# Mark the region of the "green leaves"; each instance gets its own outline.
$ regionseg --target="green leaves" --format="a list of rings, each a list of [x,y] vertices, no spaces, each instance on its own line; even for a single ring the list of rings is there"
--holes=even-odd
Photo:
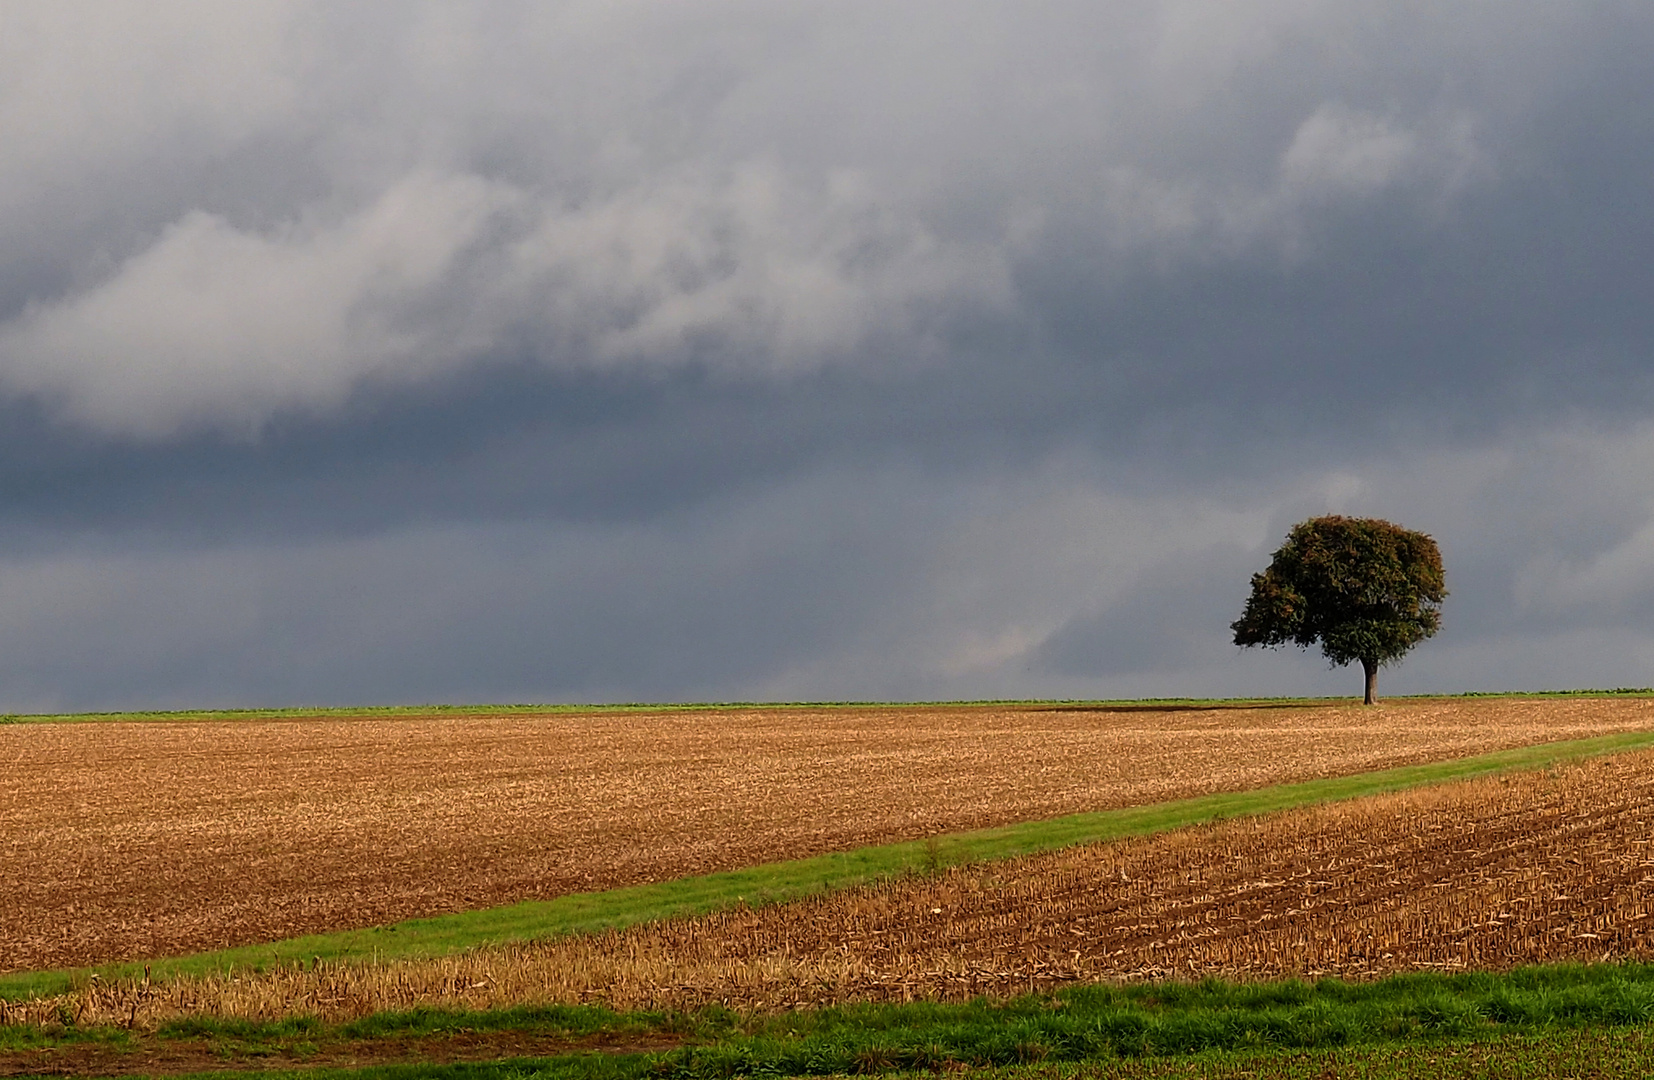
[[[1277,647],[1290,643],[1306,648],[1317,643],[1335,667],[1358,661],[1370,669],[1396,663],[1417,643],[1435,634],[1440,626],[1440,606],[1447,594],[1439,549],[1431,537],[1382,520],[1325,516],[1295,525],[1265,571],[1252,577],[1252,591],[1241,618],[1232,624],[1236,645]]]

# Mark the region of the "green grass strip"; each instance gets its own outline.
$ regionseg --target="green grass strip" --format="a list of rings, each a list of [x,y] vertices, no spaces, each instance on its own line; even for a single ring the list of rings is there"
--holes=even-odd
[[[333,961],[389,960],[450,954],[475,947],[551,937],[708,912],[745,902],[752,905],[785,901],[910,873],[926,873],[953,864],[1004,859],[1073,845],[1142,835],[1224,819],[1401,790],[1511,770],[1538,768],[1602,754],[1654,746],[1654,731],[1637,731],[1523,747],[1454,760],[1063,817],[842,852],[669,881],[401,922],[386,926],[305,937],[190,956],[66,971],[0,975],[0,998],[16,1000],[62,993],[85,981],[94,969],[105,979],[196,975],[238,969],[256,970],[318,958]]]
[[[390,719],[448,714],[551,716],[637,714],[672,714],[727,710],[795,711],[810,712],[894,708],[1090,708],[1152,711],[1163,708],[1245,708],[1259,705],[1312,707],[1357,704],[1359,699],[1346,697],[1262,697],[1214,699],[1199,698],[1089,699],[993,699],[938,701],[767,701],[550,704],[511,703],[356,706],[306,706],[67,713],[28,713],[0,714],[0,724],[171,723],[324,719]],[[1622,690],[1546,691],[1533,694],[1466,693],[1460,697],[1517,697],[1654,695],[1654,689],[1644,691]],[[1405,700],[1434,700],[1440,695],[1416,695]]]
[[[1330,1077],[1358,1077],[1364,1080],[1485,1080],[1490,1077],[1529,1078],[1622,1078],[1654,1075],[1654,1040],[1633,1029],[1563,1029],[1541,1033],[1477,1038],[1448,1038],[1307,1050],[1213,1051],[1188,1056],[1089,1060],[1083,1063],[1047,1062],[1010,1066],[949,1065],[946,1074],[959,1080],[1258,1080],[1326,1080]],[[447,1065],[397,1065],[350,1069],[260,1070],[193,1074],[197,1080],[642,1080],[653,1077],[654,1058],[588,1054],[550,1059],[522,1059]],[[916,1080],[940,1075],[935,1069],[907,1071]]]
[[[1330,1077],[1358,1077],[1364,1080],[1485,1080],[1489,1078],[1624,1078],[1654,1075],[1654,1040],[1633,1029],[1572,1029],[1488,1038],[1452,1038],[1308,1050],[1219,1051],[1176,1057],[1101,1059],[1077,1064],[1048,1062],[1013,1066],[950,1066],[946,1074],[959,1080],[1259,1080],[1326,1080]],[[196,1080],[645,1080],[652,1077],[653,1057],[586,1054],[547,1059],[518,1059],[457,1064],[406,1064],[351,1068],[252,1069],[189,1074]],[[907,1073],[917,1080],[940,1075],[932,1069]]]
[[[1475,1037],[1548,1028],[1638,1026],[1654,1021],[1654,967],[1638,964],[1552,965],[1501,974],[1408,974],[1368,984],[1330,980],[1241,985],[1212,980],[1197,983],[1075,987],[1047,996],[956,1004],[856,1005],[760,1018],[747,1030],[705,1046],[689,1046],[660,1058],[652,1073],[667,1080],[722,1080],[729,1077],[839,1075],[1045,1063],[1072,1063],[1258,1049],[1307,1050],[1389,1042]]]
[[[1430,1049],[1462,1058],[1466,1065],[1489,1058],[1475,1046],[1504,1045],[1506,1056],[1551,1061],[1559,1048],[1594,1043],[1599,1053],[1620,1045],[1638,1062],[1654,1058],[1654,1040],[1607,1038],[1616,1029],[1644,1034],[1654,1015],[1654,964],[1551,964],[1503,973],[1406,974],[1364,984],[1333,979],[1246,984],[1219,981],[1080,986],[1045,995],[964,1003],[863,1004],[771,1015],[738,1015],[714,1008],[690,1016],[656,1013],[620,1014],[590,1007],[484,1012],[417,1010],[342,1024],[200,1020],[150,1034],[111,1032],[112,1057],[138,1060],[176,1039],[202,1040],[228,1064],[250,1063],[273,1054],[330,1052],[334,1061],[376,1040],[421,1037],[437,1052],[444,1036],[461,1038],[491,1032],[672,1034],[690,1040],[679,1049],[649,1054],[587,1052],[455,1066],[394,1065],[314,1073],[362,1080],[379,1076],[566,1077],[575,1080],[638,1077],[678,1080],[989,1070],[1010,1080],[1029,1067],[1078,1066],[1112,1068],[1132,1062],[1187,1066],[1265,1066],[1345,1054],[1336,1060],[1397,1060],[1422,1066]],[[59,1045],[96,1035],[68,1028],[12,1041],[15,1049]],[[1104,1075],[1162,1075],[1127,1070]],[[1603,1075],[1649,1075],[1640,1070]]]
[[[76,713],[0,713],[0,724],[263,721],[317,718],[378,719],[442,714],[525,715],[601,715],[635,713],[678,713],[738,709],[823,711],[877,708],[983,707],[1124,709],[1150,711],[1160,708],[1243,708],[1261,705],[1319,707],[1358,704],[1360,698],[1279,696],[1243,698],[1040,699],[996,699],[933,701],[783,701],[579,703],[422,704],[366,706],[299,706],[177,710],[147,710]],[[1446,694],[1432,693],[1387,696],[1384,701],[1442,701],[1462,699],[1517,699],[1654,697],[1654,687],[1523,691],[1472,691]]]

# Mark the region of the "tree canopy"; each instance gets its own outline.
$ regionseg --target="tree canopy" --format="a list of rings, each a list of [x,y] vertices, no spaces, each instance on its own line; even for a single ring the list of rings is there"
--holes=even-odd
[[[1265,571],[1252,575],[1252,590],[1241,618],[1232,624],[1236,645],[1278,647],[1291,643],[1306,648],[1317,643],[1334,667],[1360,661],[1365,674],[1365,703],[1373,704],[1377,669],[1397,663],[1414,645],[1438,632],[1441,605],[1447,594],[1440,552],[1432,537],[1379,519],[1350,518],[1336,515],[1310,519],[1295,525]]]

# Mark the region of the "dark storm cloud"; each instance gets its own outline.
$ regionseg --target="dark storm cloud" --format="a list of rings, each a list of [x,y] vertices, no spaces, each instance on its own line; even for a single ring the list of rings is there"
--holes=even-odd
[[[1390,516],[1443,541],[1452,591],[1445,633],[1388,678],[1396,689],[1648,680],[1654,588],[1651,312],[1654,21],[1640,4],[1369,7],[1307,1],[1004,5],[1000,4],[102,5],[90,22],[68,5],[6,11],[0,145],[0,682],[19,706],[496,698],[1268,693],[1342,686],[1315,656],[1237,654],[1226,638],[1246,581],[1295,519],[1329,510]]]
[[[1212,658],[1214,644],[1222,646],[1222,633],[1213,633],[1224,614],[1232,609],[1237,618],[1247,582],[1253,570],[1250,553],[1238,548],[1216,553],[1196,566],[1158,567],[1134,581],[1099,614],[1079,617],[1043,640],[1036,654],[1042,666],[1061,675],[1078,678],[1175,670]],[[1226,606],[1214,605],[1214,600],[1227,594],[1231,602]]]

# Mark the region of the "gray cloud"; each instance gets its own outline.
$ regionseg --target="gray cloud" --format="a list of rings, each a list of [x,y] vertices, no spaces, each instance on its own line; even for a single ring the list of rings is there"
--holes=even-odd
[[[1316,656],[1239,654],[1226,639],[1247,579],[1295,519],[1327,510],[1387,516],[1438,535],[1453,588],[1444,634],[1386,678],[1393,690],[1644,681],[1654,603],[1654,493],[1644,481],[1651,393],[1651,17],[1636,3],[1448,8],[1295,0],[1238,4],[728,3],[96,5],[8,11],[0,53],[0,479],[0,683],[20,706],[500,697],[964,696],[1295,692],[1345,687]]]
[[[1087,270],[1092,303],[1156,278],[1220,268],[1302,270],[1326,249],[1325,224],[1372,207],[1397,209],[1407,234],[1453,224],[1461,204],[1498,186],[1509,153],[1479,96],[1442,85],[1422,95],[1413,68],[1504,84],[1470,15],[1375,26],[1337,4],[1249,5],[1221,15],[1168,4],[1102,9],[1059,5],[1032,19],[989,4],[891,12],[884,7],[709,5],[692,13],[652,5],[336,8],[288,4],[221,16],[132,18],[86,40],[70,7],[17,35],[21,91],[0,127],[19,150],[0,194],[24,218],[65,198],[63,180],[90,170],[112,178],[79,193],[83,209],[130,206],[124,229],[59,210],[45,230],[64,263],[0,336],[0,380],[99,430],[161,437],[200,424],[242,430],[287,407],[334,408],[364,380],[419,379],[505,351],[529,351],[551,366],[682,363],[780,377],[822,363],[944,362],[947,323],[987,305],[1012,325],[1039,326],[1051,313],[1039,287],[1012,291],[1013,271]],[[1509,56],[1573,44],[1542,5]],[[1058,236],[1080,239],[1098,266],[1051,261]],[[288,180],[250,184],[248,158]]]

